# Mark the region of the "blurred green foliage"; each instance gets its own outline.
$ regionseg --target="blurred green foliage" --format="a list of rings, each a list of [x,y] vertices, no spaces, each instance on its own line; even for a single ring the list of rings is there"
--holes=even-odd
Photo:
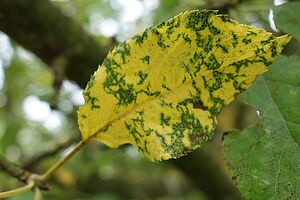
[[[54,89],[55,73],[42,63],[39,59],[16,44],[11,40],[7,41],[1,32],[0,43],[0,68],[3,72],[4,85],[0,86],[0,153],[12,161],[22,165],[33,156],[49,150],[57,144],[70,138],[78,138],[80,134],[77,127],[76,111],[82,100],[79,95],[82,90],[74,83],[64,80],[60,90]],[[45,199],[109,199],[113,200],[126,199],[188,199],[192,200],[207,199],[208,194],[204,192],[198,187],[180,170],[170,162],[152,163],[139,157],[135,149],[130,146],[125,146],[119,149],[108,149],[100,144],[90,144],[64,166],[50,181],[51,192],[43,192]],[[227,13],[237,21],[270,30],[277,34],[281,31],[288,32],[287,28],[274,29],[271,10],[274,6],[274,2],[270,0],[130,0],[123,1],[119,0],[52,0],[53,4],[59,7],[64,14],[71,17],[85,28],[88,33],[103,41],[110,37],[114,37],[120,42],[151,25],[167,19],[181,11],[191,9],[218,9],[223,13]],[[239,123],[243,121],[237,113],[246,112],[240,109],[244,106],[233,106],[234,113],[239,116],[235,118],[230,111],[224,118],[227,128],[221,125],[217,128],[220,133],[228,128],[241,128]],[[1,171],[0,176],[0,191],[11,189],[22,184]],[[35,165],[31,169],[41,173],[66,152],[60,150],[56,156],[52,156]],[[286,50],[286,54],[299,56],[300,42],[293,40]],[[16,200],[20,199],[24,200],[33,198],[32,193],[26,193],[9,199]],[[219,151],[218,155],[214,154],[210,155],[226,170]],[[290,25],[296,27],[295,23],[299,24],[299,15],[296,11],[290,13],[292,17],[298,16]],[[279,13],[278,24],[282,23],[279,18],[286,15]],[[8,49],[12,50],[12,54],[8,54]],[[220,124],[224,124],[221,117]],[[247,113],[241,116],[253,114]]]

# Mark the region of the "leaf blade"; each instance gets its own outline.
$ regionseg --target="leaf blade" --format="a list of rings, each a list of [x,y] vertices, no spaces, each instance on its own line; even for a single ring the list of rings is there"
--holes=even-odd
[[[79,109],[79,124],[84,140],[94,137],[110,147],[116,147],[125,143],[130,143],[136,146],[142,155],[152,160],[162,160],[180,157],[200,146],[212,136],[217,115],[222,107],[232,101],[237,94],[248,88],[257,75],[266,71],[269,64],[289,40],[290,36],[275,37],[263,30],[244,25],[240,25],[224,16],[216,14],[216,11],[192,11],[183,13],[155,27],[149,28],[142,34],[138,34],[132,39],[125,42],[110,52],[103,64],[98,70],[87,87],[84,93],[86,104]],[[198,109],[193,108],[198,104]]]

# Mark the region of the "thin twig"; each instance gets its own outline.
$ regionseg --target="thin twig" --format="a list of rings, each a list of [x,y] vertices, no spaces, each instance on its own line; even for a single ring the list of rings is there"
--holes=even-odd
[[[107,130],[108,126],[114,121],[112,121],[108,123],[100,129],[87,137],[88,138],[83,139],[78,143],[64,156],[56,163],[43,174],[42,175],[38,175],[35,180],[38,181],[43,182],[47,180],[52,174],[56,172],[56,170],[60,168],[63,165],[71,158],[80,150],[93,139],[97,136],[97,134],[106,130]],[[118,117],[117,119],[114,120],[118,120]]]
[[[80,142],[75,145],[77,146],[75,146],[63,157],[55,164],[50,168],[43,174],[42,175],[38,175],[36,179],[41,181],[45,181],[58,169],[66,162],[71,158],[72,158],[75,153],[76,153],[84,146],[90,141],[88,140],[81,140]]]
[[[5,198],[15,195],[26,192],[30,190],[35,186],[35,182],[32,180],[30,180],[25,186],[12,190],[4,192],[1,192],[0,194],[0,198]]]

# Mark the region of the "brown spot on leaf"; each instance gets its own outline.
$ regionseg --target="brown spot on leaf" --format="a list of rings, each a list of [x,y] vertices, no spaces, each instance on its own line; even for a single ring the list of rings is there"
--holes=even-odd
[[[182,153],[185,155],[186,155],[190,152],[188,148],[186,147],[185,146]]]
[[[192,134],[188,137],[190,137],[190,140],[192,144],[196,142],[199,138],[196,134]]]
[[[193,108],[196,109],[207,110],[207,107],[204,106],[202,101],[200,100],[197,101],[193,103]]]

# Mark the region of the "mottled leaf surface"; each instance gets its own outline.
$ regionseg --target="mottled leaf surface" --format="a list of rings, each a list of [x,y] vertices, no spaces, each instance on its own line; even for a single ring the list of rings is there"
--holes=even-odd
[[[278,199],[300,199],[300,86],[300,59],[293,59],[283,56],[279,56],[266,74],[258,78],[254,83],[243,95],[245,102],[259,109],[260,113],[258,123],[240,133],[236,132],[225,135],[224,144],[224,155],[229,168],[230,173],[234,178],[241,193],[246,199]]]
[[[274,18],[276,25],[278,29],[287,33],[293,34],[294,37],[299,41],[300,41],[300,13],[299,15],[300,7],[300,2],[289,2],[288,4],[284,4],[280,6],[275,7],[274,10]]]
[[[266,31],[237,23],[222,15],[217,15],[216,11],[196,11],[182,13],[168,21],[147,29],[141,34],[137,35],[115,48],[107,57],[104,62],[91,79],[84,93],[86,104],[80,108],[78,115],[80,129],[84,140],[96,139],[111,147],[115,147],[127,143],[133,144],[143,156],[151,160],[163,160],[182,156],[200,146],[212,136],[216,122],[216,118],[222,107],[232,101],[236,95],[248,88],[257,75],[266,71],[267,67],[288,41],[290,36],[275,37]]]

